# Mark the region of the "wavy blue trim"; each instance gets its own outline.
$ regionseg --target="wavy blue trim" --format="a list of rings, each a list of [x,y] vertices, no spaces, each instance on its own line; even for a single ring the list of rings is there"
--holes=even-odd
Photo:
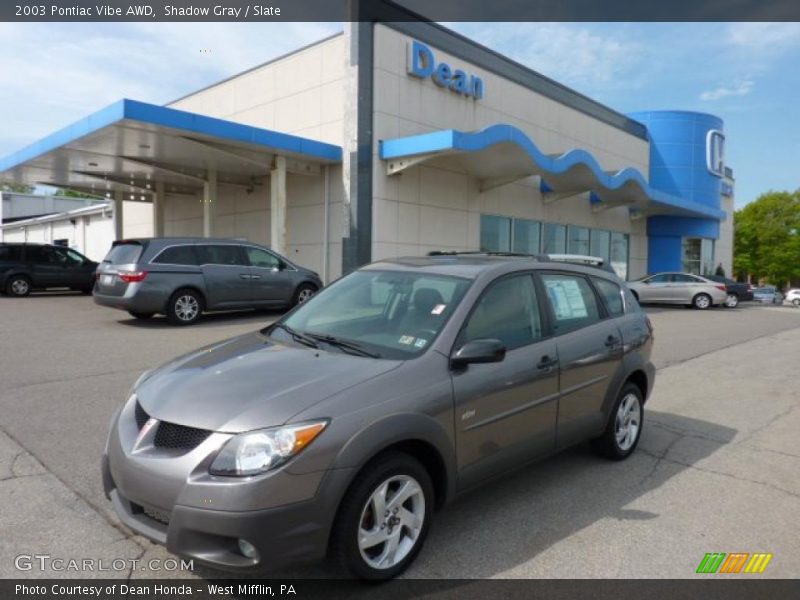
[[[596,180],[595,197],[602,201],[602,190],[615,191],[629,184],[637,185],[646,197],[658,204],[696,214],[703,217],[725,220],[724,211],[652,188],[642,174],[634,168],[629,167],[612,174],[606,173],[591,153],[582,149],[574,149],[555,157],[544,154],[528,136],[516,127],[506,124],[497,124],[476,132],[464,132],[452,129],[384,141],[380,142],[380,157],[385,160],[424,154],[449,151],[478,152],[498,144],[513,143],[527,153],[536,169],[545,174],[560,175],[577,166],[588,167]]]
[[[214,137],[224,140],[238,141],[261,146],[274,150],[289,152],[324,161],[342,162],[342,147],[318,141],[189,112],[127,99],[122,99],[14,153],[0,159],[0,172],[4,172],[101,129],[126,119],[140,122],[150,125],[161,126]]]

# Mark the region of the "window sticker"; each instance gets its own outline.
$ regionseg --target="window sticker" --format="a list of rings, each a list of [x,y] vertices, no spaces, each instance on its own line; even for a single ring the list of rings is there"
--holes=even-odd
[[[441,315],[444,311],[445,310],[447,305],[445,304],[437,304],[431,311],[432,316],[433,315]]]
[[[550,280],[545,282],[550,297],[552,301],[555,314],[557,320],[566,320],[571,319],[584,318],[588,316],[588,312],[582,295],[580,289],[578,281],[574,280]]]
[[[423,338],[418,338],[414,344],[415,347],[421,349],[425,347],[427,343],[427,340]]]
[[[398,343],[405,345],[409,345],[413,344],[416,338],[413,336],[408,335],[404,335],[399,338]]]

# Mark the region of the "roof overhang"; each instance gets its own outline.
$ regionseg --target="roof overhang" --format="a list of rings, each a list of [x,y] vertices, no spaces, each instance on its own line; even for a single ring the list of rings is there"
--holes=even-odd
[[[380,157],[386,161],[388,175],[399,173],[412,166],[423,163],[438,165],[468,173],[477,178],[482,191],[533,176],[540,176],[540,187],[546,202],[588,194],[593,210],[598,211],[616,207],[626,207],[636,216],[665,214],[725,220],[725,211],[652,188],[639,170],[628,168],[614,172],[605,172],[592,154],[585,150],[574,149],[560,155],[548,155],[542,152],[524,132],[510,125],[498,124],[476,132],[445,130],[407,137],[380,141]]]
[[[218,183],[252,188],[271,172],[276,156],[286,156],[288,173],[319,174],[323,165],[342,162],[342,149],[338,146],[296,136],[161,106],[123,99],[0,160],[0,177],[17,183],[54,186],[102,196],[122,192],[138,199],[149,199],[158,184],[163,184],[166,192],[192,194],[203,188],[211,170],[215,170]]]

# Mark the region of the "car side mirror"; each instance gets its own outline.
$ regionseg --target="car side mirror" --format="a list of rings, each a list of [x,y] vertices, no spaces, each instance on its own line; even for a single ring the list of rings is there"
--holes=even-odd
[[[462,367],[470,364],[499,362],[505,359],[506,347],[499,339],[488,338],[473,340],[465,343],[456,350],[452,355],[450,361],[452,367]]]

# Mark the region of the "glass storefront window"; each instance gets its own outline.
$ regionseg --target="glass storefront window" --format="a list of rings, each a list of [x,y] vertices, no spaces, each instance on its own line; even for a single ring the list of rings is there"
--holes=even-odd
[[[591,256],[603,258],[607,263],[610,259],[610,232],[603,230],[593,230],[591,232],[591,247],[590,252]]]
[[[481,251],[490,252],[508,252],[511,248],[511,218],[488,215],[481,215],[480,232],[480,247]]]
[[[584,227],[568,226],[568,235],[567,252],[571,254],[588,255],[590,251],[589,236],[590,238],[589,229]]]
[[[491,215],[481,215],[480,228],[480,250],[487,252],[513,252],[527,254],[551,253],[556,254],[565,253],[596,256],[604,259],[623,280],[627,280],[629,260],[629,235],[625,233],[591,229],[587,227],[546,223],[533,220]],[[713,270],[713,240],[698,240],[697,252],[703,253],[702,263]],[[699,273],[706,267],[700,265],[700,253],[693,271]]]
[[[701,275],[709,275],[713,274],[715,269],[714,260],[714,240],[705,238],[685,238],[683,241],[682,255],[683,270],[686,272]]]
[[[610,259],[610,265],[621,279],[627,280],[628,276],[629,240],[628,234],[613,232],[611,234]]]
[[[548,254],[552,253],[556,254],[565,252],[566,244],[566,226],[548,223],[543,224],[543,237],[542,252]]]
[[[537,221],[522,219],[514,219],[513,224],[513,241],[512,243],[514,252],[529,254],[538,254],[540,251],[540,223]]]

